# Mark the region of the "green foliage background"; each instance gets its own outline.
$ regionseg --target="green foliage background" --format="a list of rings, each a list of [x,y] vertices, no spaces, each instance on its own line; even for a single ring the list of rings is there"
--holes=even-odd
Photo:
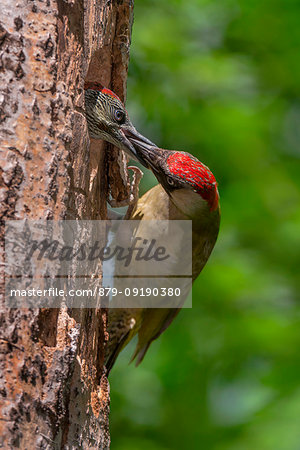
[[[210,167],[219,182],[222,211],[222,221],[220,235],[211,259],[193,287],[193,309],[183,311],[159,340],[153,343],[142,365],[137,369],[128,363],[133,347],[123,352],[111,374],[111,421],[112,449],[122,450],[179,449],[234,450],[300,450],[299,284],[300,242],[300,155],[299,148],[300,126],[300,2],[291,0],[188,0],[136,0],[132,43],[127,106],[133,121],[138,129],[161,147],[189,151]],[[147,173],[143,181],[144,191],[157,182]]]

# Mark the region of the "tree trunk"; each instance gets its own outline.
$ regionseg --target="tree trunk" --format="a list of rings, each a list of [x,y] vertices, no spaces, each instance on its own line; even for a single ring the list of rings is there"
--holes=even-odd
[[[1,178],[1,246],[3,255],[4,243],[4,220],[25,218],[54,220],[75,219],[105,219],[108,189],[119,201],[127,195],[127,183],[125,167],[126,159],[122,153],[99,142],[89,140],[85,118],[81,112],[84,106],[83,81],[99,81],[124,99],[133,11],[133,2],[129,0],[115,2],[86,0],[1,0],[0,44],[1,90],[0,94]],[[1,284],[0,393],[1,397],[0,428],[0,447],[5,448],[101,448],[109,448],[108,414],[109,410],[109,388],[103,367],[104,345],[107,338],[106,325],[106,309],[13,309],[5,306],[4,274],[1,270]]]

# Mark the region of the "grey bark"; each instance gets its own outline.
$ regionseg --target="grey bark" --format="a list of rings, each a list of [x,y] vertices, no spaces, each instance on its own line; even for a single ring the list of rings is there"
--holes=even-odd
[[[85,120],[80,111],[83,107],[83,80],[100,82],[113,90],[124,100],[128,63],[133,7],[133,2],[122,0],[115,2],[84,0],[2,0],[0,28],[0,136],[1,140],[0,169],[0,195],[1,245],[3,257],[4,221],[10,219],[105,219],[109,184],[114,197],[120,200],[127,195],[126,160],[122,153],[103,144],[89,140]],[[109,448],[108,414],[109,410],[109,386],[103,368],[104,346],[107,339],[106,322],[106,310],[9,309],[4,303],[4,273],[1,265],[0,410],[0,447],[5,448],[65,448]]]

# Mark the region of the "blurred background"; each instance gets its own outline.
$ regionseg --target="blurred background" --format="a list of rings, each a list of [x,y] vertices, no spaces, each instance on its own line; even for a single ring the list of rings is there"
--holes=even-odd
[[[222,220],[218,242],[208,263],[193,288],[193,309],[184,309],[168,330],[152,344],[143,363],[137,368],[128,364],[134,345],[121,354],[110,376],[111,392],[111,427],[112,449],[123,450],[177,449],[232,450],[300,450],[300,359],[299,295],[300,231],[300,57],[300,2],[295,0],[188,0],[136,0],[128,88],[127,107],[133,122],[140,131],[163,148],[184,150],[193,154],[210,167],[218,181],[221,198]],[[143,193],[157,182],[147,171],[142,182]]]

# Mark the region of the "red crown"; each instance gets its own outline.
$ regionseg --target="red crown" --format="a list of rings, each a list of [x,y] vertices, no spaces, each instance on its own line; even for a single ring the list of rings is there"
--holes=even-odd
[[[84,87],[85,90],[91,89],[94,90],[101,92],[104,94],[110,95],[111,97],[115,98],[120,101],[121,101],[119,97],[112,91],[106,88],[101,84],[98,82],[85,82]]]
[[[171,173],[178,176],[191,184],[198,193],[209,203],[211,210],[217,209],[219,197],[216,180],[213,174],[208,167],[203,164],[191,155],[184,152],[175,152],[168,157],[167,162],[169,169]]]

